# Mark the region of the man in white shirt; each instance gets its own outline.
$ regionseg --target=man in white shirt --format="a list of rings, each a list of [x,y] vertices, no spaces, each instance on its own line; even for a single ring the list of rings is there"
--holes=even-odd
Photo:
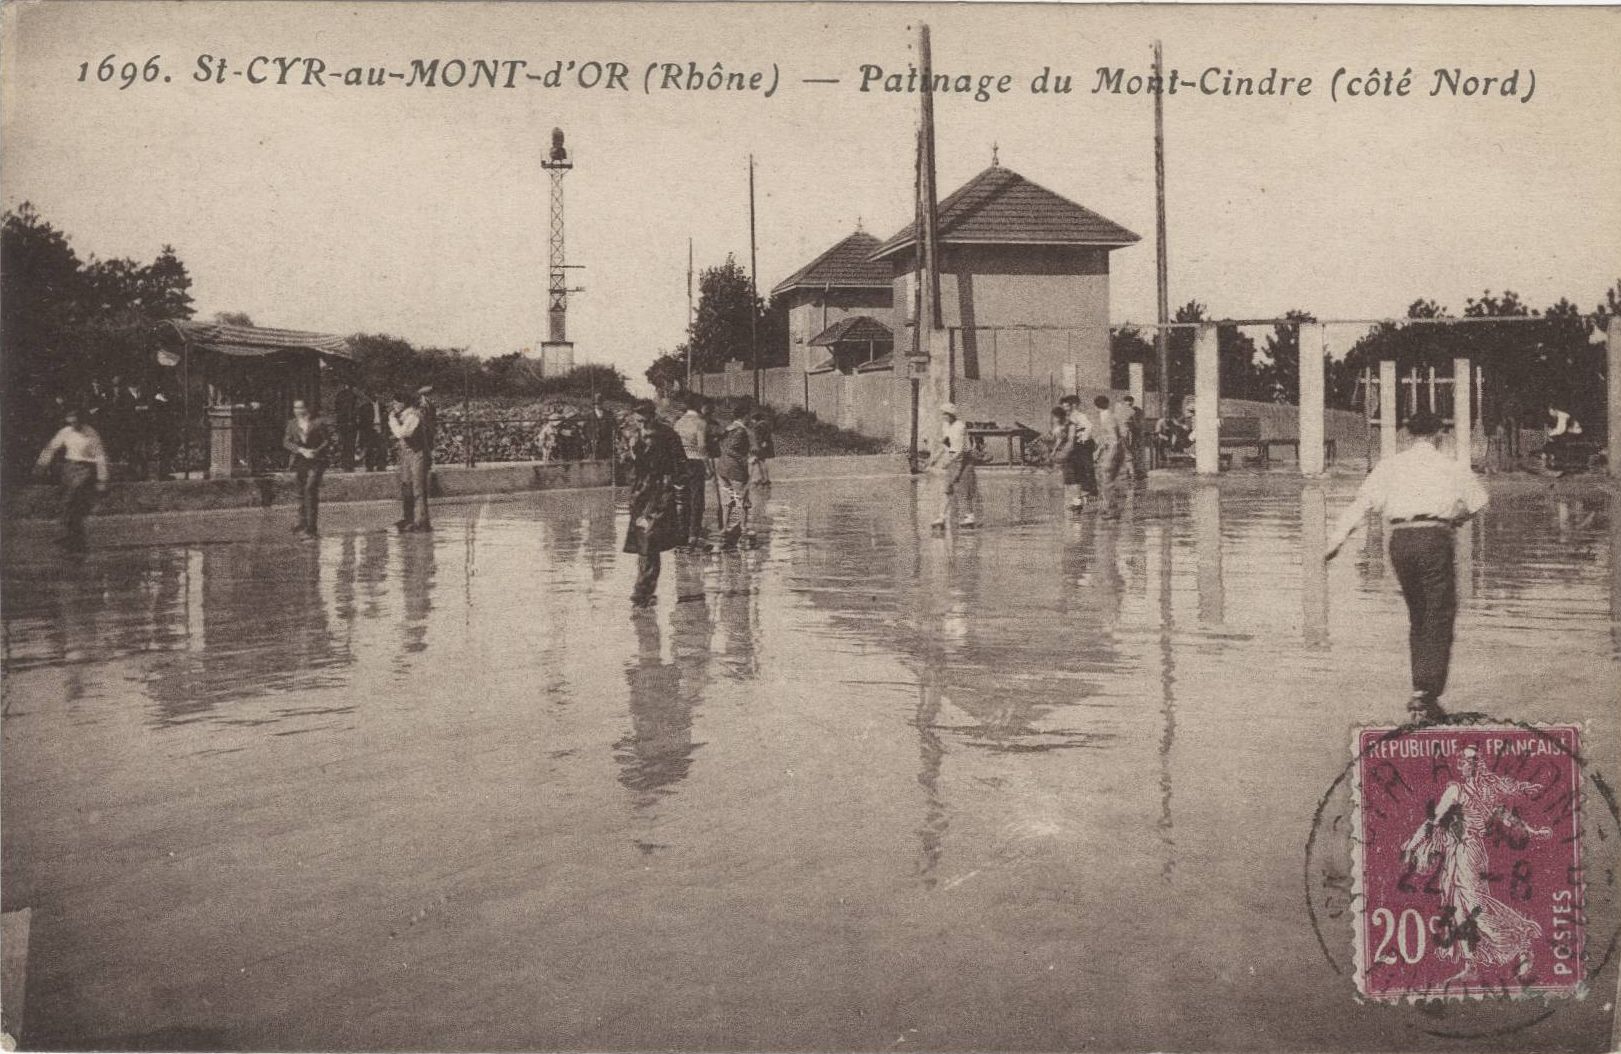
[[[390,432],[396,440],[398,448],[403,516],[395,525],[402,533],[432,530],[428,509],[429,469],[428,430],[413,395],[402,393],[394,399],[389,419]]]
[[[1431,721],[1445,716],[1438,703],[1447,682],[1456,606],[1454,571],[1454,530],[1487,504],[1488,494],[1470,468],[1436,448],[1441,422],[1435,415],[1421,411],[1410,418],[1406,427],[1413,441],[1408,449],[1381,461],[1362,483],[1354,501],[1343,513],[1329,539],[1325,559],[1332,559],[1369,511],[1381,512],[1390,527],[1390,556],[1409,610],[1410,661],[1413,692],[1407,708],[1414,717]]]
[[[103,443],[97,431],[84,423],[79,410],[69,410],[64,416],[65,424],[45,447],[38,460],[38,472],[46,474],[59,453],[63,459],[60,479],[63,497],[63,520],[65,531],[62,544],[72,550],[82,550],[87,545],[84,524],[98,494],[105,493],[109,477],[109,464]]]
[[[1124,422],[1112,407],[1108,396],[1100,395],[1093,400],[1098,412],[1096,470],[1102,501],[1104,518],[1118,518],[1122,499],[1119,489],[1119,480],[1126,456],[1126,428]]]
[[[937,529],[944,529],[958,498],[962,500],[963,514],[959,522],[961,526],[972,527],[978,524],[973,510],[978,496],[974,464],[970,454],[966,423],[960,419],[958,409],[955,404],[947,402],[941,406],[940,411],[944,420],[940,445],[930,463],[939,466],[942,472],[943,488],[941,514],[930,526]]]
[[[713,425],[706,412],[708,400],[690,394],[687,409],[674,424],[674,430],[680,439],[686,459],[687,473],[684,483],[677,491],[688,545],[700,544],[706,532],[703,523],[708,482],[714,471],[709,453],[713,440]]]

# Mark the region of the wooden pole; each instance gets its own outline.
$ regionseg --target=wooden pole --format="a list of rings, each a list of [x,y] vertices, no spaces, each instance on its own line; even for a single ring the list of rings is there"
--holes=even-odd
[[[921,233],[924,240],[926,265],[929,281],[928,295],[929,325],[936,330],[943,328],[939,263],[936,165],[930,36],[928,25],[920,23],[920,58],[923,87],[921,102],[922,136],[922,165],[924,225]]]
[[[686,346],[686,379],[688,392],[692,390],[693,371],[692,366],[692,334],[694,319],[693,284],[693,241],[689,236],[689,249],[686,275],[687,287],[688,324]]]
[[[757,281],[755,202],[754,169],[754,157],[749,154],[749,204],[750,226],[750,253],[751,259],[750,282],[751,359],[753,378],[753,401],[755,406],[759,406],[761,395],[758,336],[758,304]]]
[[[1171,410],[1169,330],[1165,326],[1169,322],[1168,265],[1165,196],[1165,170],[1163,116],[1162,47],[1157,40],[1154,46],[1154,79],[1157,89],[1153,92],[1155,137],[1156,237],[1156,271],[1158,328],[1156,332],[1156,348],[1158,369],[1159,417],[1169,417]]]

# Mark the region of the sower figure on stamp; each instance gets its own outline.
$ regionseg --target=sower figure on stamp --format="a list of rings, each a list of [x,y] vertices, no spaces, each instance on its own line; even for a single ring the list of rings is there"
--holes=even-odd
[[[1407,429],[1413,441],[1409,448],[1380,462],[1361,485],[1354,501],[1343,513],[1329,541],[1324,560],[1332,559],[1370,511],[1382,513],[1390,527],[1390,556],[1408,608],[1412,689],[1408,709],[1414,717],[1433,721],[1446,716],[1438,703],[1447,683],[1456,611],[1456,588],[1454,576],[1454,531],[1486,505],[1489,497],[1473,471],[1436,447],[1442,422],[1433,414],[1419,411],[1409,419]]]
[[[683,444],[672,428],[658,419],[653,402],[643,399],[633,409],[634,436],[629,444],[627,459],[630,471],[629,524],[622,551],[638,555],[637,576],[631,599],[636,607],[649,607],[653,603],[661,567],[660,553],[686,544],[688,526],[683,520],[678,493],[689,475]]]
[[[1491,872],[1487,843],[1489,825],[1496,824],[1511,835],[1517,830],[1525,837],[1551,837],[1551,828],[1529,826],[1509,804],[1513,798],[1537,796],[1542,786],[1483,771],[1477,750],[1471,745],[1460,754],[1458,779],[1445,788],[1430,818],[1426,819],[1403,846],[1403,855],[1418,872],[1427,872],[1440,854],[1439,881],[1443,899],[1443,928],[1455,938],[1438,944],[1437,957],[1464,963],[1448,984],[1476,981],[1478,968],[1510,966],[1516,976],[1527,976],[1533,967],[1532,942],[1542,935],[1541,927],[1533,920],[1489,893]]]
[[[109,477],[109,461],[98,431],[83,423],[82,412],[71,408],[64,416],[65,423],[43,450],[38,460],[38,472],[47,473],[59,453],[64,457],[61,471],[64,535],[61,541],[65,547],[77,551],[87,547],[84,523],[98,494],[105,493]]]

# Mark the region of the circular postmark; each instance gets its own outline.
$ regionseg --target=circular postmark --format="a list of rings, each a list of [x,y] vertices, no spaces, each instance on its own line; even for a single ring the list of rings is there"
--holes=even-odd
[[[1308,915],[1323,956],[1336,973],[1347,978],[1357,1000],[1410,1007],[1408,1026],[1441,1038],[1482,1038],[1525,1029],[1557,1013],[1567,999],[1584,999],[1621,944],[1621,908],[1616,889],[1616,852],[1621,846],[1621,814],[1612,788],[1581,754],[1582,726],[1537,724],[1460,713],[1439,722],[1355,730],[1350,761],[1320,798],[1306,844],[1303,875]]]

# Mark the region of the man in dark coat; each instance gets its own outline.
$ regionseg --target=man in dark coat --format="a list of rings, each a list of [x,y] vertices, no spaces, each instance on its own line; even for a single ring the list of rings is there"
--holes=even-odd
[[[326,419],[311,413],[305,399],[295,399],[292,404],[292,415],[284,429],[283,446],[289,453],[291,470],[295,473],[300,499],[299,517],[292,530],[308,538],[316,538],[318,530],[319,492],[324,473],[329,464],[335,439],[331,425]]]
[[[638,572],[631,603],[639,607],[651,607],[661,568],[660,553],[686,543],[686,526],[682,521],[677,493],[687,474],[686,458],[681,441],[672,428],[658,418],[652,401],[642,400],[633,409],[635,435],[629,446],[627,461],[630,469],[629,522],[623,552],[638,554]]]

